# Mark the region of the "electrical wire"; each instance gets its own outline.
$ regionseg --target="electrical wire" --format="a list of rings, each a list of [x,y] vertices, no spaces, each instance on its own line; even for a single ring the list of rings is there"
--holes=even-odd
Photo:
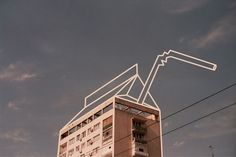
[[[235,105],[236,105],[236,102],[235,102],[231,104],[221,108],[217,110],[207,114],[203,116],[192,121],[178,127],[167,132],[162,135],[162,137],[174,132],[187,126],[203,119],[219,112],[226,109],[231,107]],[[117,156],[121,154],[134,148],[135,147],[130,147],[132,148],[129,148],[114,155],[115,156]],[[160,136],[157,136],[151,139],[147,140],[147,142],[150,142],[158,138],[160,138]]]
[[[236,83],[234,83],[230,85],[212,94],[207,96],[208,97],[205,97],[187,106],[175,112],[174,112],[163,118],[161,119],[163,120],[168,119],[166,118],[172,117],[172,116],[181,112],[193,106],[195,106],[195,105],[200,103],[201,102],[205,101],[205,100],[210,98],[226,90],[231,88],[232,87],[236,85]]]
[[[219,94],[235,86],[236,84],[236,83],[234,83],[222,89],[207,96],[187,106],[168,115],[161,119],[162,121],[167,119],[183,111],[188,109],[189,108],[194,106],[206,100]],[[115,139],[115,143],[124,139],[132,135],[132,134],[133,133],[129,134],[123,137],[116,140]],[[156,124],[157,120],[156,122],[148,124],[146,127],[149,127],[155,124]]]
[[[203,98],[183,108],[179,110],[174,112],[163,118],[160,120],[165,120],[181,112],[202,102],[223,92],[235,86],[236,84],[236,83],[234,83],[218,91]],[[219,111],[217,110],[211,113],[199,118],[192,121],[186,124],[180,126],[163,134],[162,136],[164,136],[168,134],[184,127],[193,123],[209,116],[220,111],[232,106],[236,104],[236,103],[234,103],[230,105],[222,108]],[[116,143],[126,138],[127,138],[132,135],[132,133],[125,136],[114,141],[114,143]],[[161,122],[158,120],[153,123],[151,123],[146,126],[147,128],[155,124]],[[129,148],[129,149],[123,151],[116,154],[114,155],[116,156],[125,152],[133,148]],[[159,135],[158,137],[152,139],[146,141],[149,142],[160,137]],[[105,147],[101,147],[97,150],[100,150],[104,148]],[[87,152],[88,153],[92,152],[92,150]]]

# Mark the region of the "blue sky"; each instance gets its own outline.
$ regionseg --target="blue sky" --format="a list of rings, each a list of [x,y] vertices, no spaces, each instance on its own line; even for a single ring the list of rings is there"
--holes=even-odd
[[[146,79],[156,56],[164,51],[171,49],[216,63],[218,67],[216,72],[210,71],[172,60],[163,68],[159,71],[150,92],[158,103],[162,111],[162,117],[167,115],[231,84],[236,82],[236,10],[236,2],[232,0],[181,0],[175,1],[165,0],[121,0],[117,1],[109,0],[94,1],[90,0],[60,0],[56,1],[42,0],[0,0],[0,127],[0,157],[52,157],[56,156],[58,130],[82,108],[83,98],[133,64],[138,63],[142,79]],[[208,145],[213,145],[215,149],[215,156],[228,157],[234,157],[236,153],[235,149],[236,143],[236,107],[232,107],[175,132],[164,137],[164,157],[206,157],[211,155]],[[163,121],[163,132],[167,131],[226,105],[236,102],[236,86],[182,113]]]

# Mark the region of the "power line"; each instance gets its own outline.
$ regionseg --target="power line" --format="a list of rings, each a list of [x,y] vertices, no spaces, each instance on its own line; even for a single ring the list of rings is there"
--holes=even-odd
[[[219,94],[235,86],[236,84],[236,83],[234,83],[218,91],[203,98],[183,108],[179,110],[174,112],[163,118],[160,120],[165,120],[185,110],[198,104],[206,100]],[[133,133],[129,134],[123,137],[116,140],[115,139],[115,143],[124,139],[132,135],[132,134]],[[156,122],[148,124],[146,127],[149,127],[155,124],[157,124],[155,123],[160,121],[156,121]]]
[[[221,108],[217,110],[203,116],[192,121],[178,127],[167,132],[162,135],[163,136],[165,136],[176,131],[189,125],[196,122],[201,120],[205,118],[210,116],[219,112],[235,105],[236,105],[236,102],[235,102],[231,104]],[[117,156],[121,154],[134,148],[135,147],[130,147],[132,148],[129,148],[114,155]],[[156,136],[158,137],[155,137],[151,139],[147,140],[147,142],[153,141],[154,140],[158,138],[160,138],[160,136]]]
[[[161,119],[164,120],[170,117],[183,111],[193,106],[194,106],[199,103],[204,101],[205,100],[210,98],[226,90],[231,88],[232,87],[236,85],[236,83],[234,83],[216,92],[201,99],[195,102],[190,105],[183,108],[175,112],[174,112],[163,118]]]
[[[163,118],[161,120],[165,120],[183,111],[200,103],[224,91],[231,88],[236,85],[236,83],[234,83],[214,93],[199,100],[179,110],[174,112]],[[125,136],[114,141],[114,143],[116,143],[126,138],[127,138],[132,135],[132,134],[132,133]],[[147,128],[155,124],[160,122],[159,120],[157,121],[156,121],[152,123],[151,123],[146,126]],[[177,128],[174,129],[177,130],[184,127],[185,126],[181,126]],[[120,153],[117,154],[122,154],[122,153],[127,151],[133,148],[129,148],[128,150],[123,151]],[[163,134],[164,137],[166,135],[164,134],[169,134],[170,130],[169,132]],[[160,136],[156,137],[155,138],[155,139],[160,137]],[[104,147],[99,148],[101,149],[97,149],[100,150]],[[185,124],[186,126],[190,124]],[[86,153],[92,152],[90,151]],[[223,107],[222,111],[224,109]],[[173,132],[173,130],[170,131]],[[150,139],[153,140],[154,140],[154,139]],[[203,119],[202,117],[201,119]]]

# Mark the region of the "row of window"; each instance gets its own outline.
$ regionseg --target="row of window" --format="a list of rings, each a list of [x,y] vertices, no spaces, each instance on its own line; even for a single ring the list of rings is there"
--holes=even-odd
[[[87,147],[92,146],[92,145],[100,140],[100,134],[99,134],[97,135],[92,138],[88,140],[86,141],[88,142],[83,142],[80,146],[80,144],[76,146],[76,147],[69,150],[68,153],[68,157],[72,157],[72,156],[76,150],[77,153],[78,152],[80,152],[81,155],[80,156],[84,154],[82,154],[84,149]],[[65,143],[61,145],[60,148],[60,157],[66,157],[66,153],[67,143]],[[98,152],[98,147],[94,149],[92,150],[94,151],[90,152],[92,155],[96,154],[97,150]]]
[[[100,134],[97,135],[92,138],[88,140],[86,141],[88,142],[84,142],[80,145],[77,145],[74,150],[74,148],[73,148],[68,151],[68,157],[71,157],[73,155],[74,151],[80,152],[82,154],[84,149],[87,147],[91,146],[98,141],[99,141],[100,137]],[[92,152],[94,152],[93,150]],[[95,149],[96,151],[96,148]]]
[[[87,135],[89,135],[94,132],[98,130],[100,127],[100,122],[91,127],[87,130]],[[82,141],[83,138],[86,137],[86,130],[84,131],[80,134],[79,133],[76,137],[76,141]],[[70,145],[75,143],[75,137],[71,139],[70,139],[68,144]]]
[[[94,157],[98,154],[99,150],[100,147],[97,147],[95,148],[91,151],[87,153],[87,155],[83,153],[77,156],[80,157]],[[71,149],[68,153],[68,157],[72,157],[75,151],[73,150],[75,149]],[[66,157],[66,153],[60,156],[61,157]]]
[[[111,104],[107,106],[93,115],[83,121],[76,126],[72,128],[68,131],[62,134],[60,139],[62,140],[63,139],[69,135],[73,133],[81,128],[85,126],[91,122],[95,119],[99,117],[103,114],[107,112],[112,109],[113,105],[112,107],[112,104]]]

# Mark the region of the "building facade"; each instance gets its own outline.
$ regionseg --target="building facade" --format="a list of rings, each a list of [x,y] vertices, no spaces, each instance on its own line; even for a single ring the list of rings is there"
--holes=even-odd
[[[162,157],[162,141],[161,134],[160,111],[159,109],[147,105],[143,105],[118,97],[114,96],[77,119],[61,129],[59,135],[57,157]]]

